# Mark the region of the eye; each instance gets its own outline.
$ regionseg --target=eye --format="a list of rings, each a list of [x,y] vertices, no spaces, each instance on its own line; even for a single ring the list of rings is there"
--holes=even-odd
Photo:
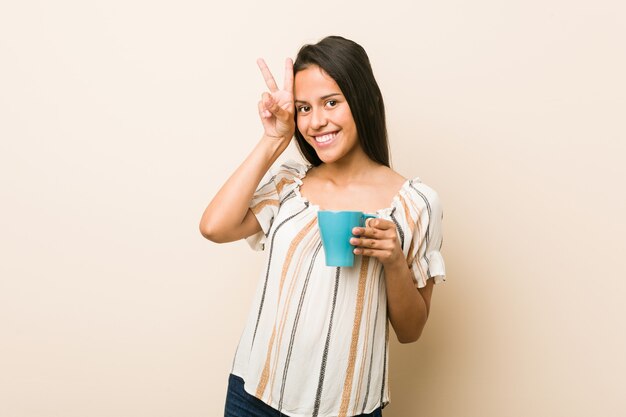
[[[297,109],[298,113],[305,113],[309,111],[310,111],[310,106],[306,105],[300,105],[302,106],[298,106]]]
[[[335,100],[329,100],[326,102],[327,106],[331,107],[335,107],[337,105],[337,101]]]

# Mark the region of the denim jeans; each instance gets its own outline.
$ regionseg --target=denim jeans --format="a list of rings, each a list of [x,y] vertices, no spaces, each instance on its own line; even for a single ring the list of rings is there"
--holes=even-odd
[[[244,382],[240,377],[230,374],[225,406],[225,417],[277,417],[286,416],[257,398],[247,393],[244,389]],[[368,414],[362,414],[355,417],[382,417],[382,410],[379,408],[372,413]]]

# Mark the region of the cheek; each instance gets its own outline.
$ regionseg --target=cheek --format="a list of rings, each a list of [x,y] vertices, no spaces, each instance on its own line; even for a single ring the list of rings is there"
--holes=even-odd
[[[343,125],[347,128],[355,128],[355,123],[351,113],[349,109],[346,109],[341,115],[341,121]]]
[[[301,116],[296,116],[296,126],[297,128],[304,137],[305,135],[304,133],[306,132],[308,125],[306,118],[300,117]]]

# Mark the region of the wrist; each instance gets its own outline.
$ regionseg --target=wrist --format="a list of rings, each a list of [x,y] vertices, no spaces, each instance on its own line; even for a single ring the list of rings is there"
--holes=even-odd
[[[264,133],[261,139],[262,142],[265,142],[270,144],[274,147],[279,148],[283,146],[287,146],[290,142],[293,135],[289,136],[290,137],[284,136],[274,136],[267,133]]]
[[[272,164],[284,151],[288,146],[291,140],[286,140],[279,137],[275,137],[264,134],[261,139],[257,144],[257,148],[262,148],[266,159],[271,160]]]
[[[384,268],[387,273],[400,273],[404,272],[408,269],[408,265],[404,256],[401,251],[396,251],[396,253],[385,262],[382,262]]]

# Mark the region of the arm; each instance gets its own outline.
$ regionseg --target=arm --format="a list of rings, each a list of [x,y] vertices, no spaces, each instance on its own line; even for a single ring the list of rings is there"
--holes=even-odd
[[[382,219],[369,220],[367,228],[355,228],[352,233],[359,238],[352,238],[351,243],[356,246],[355,253],[375,257],[382,263],[385,271],[385,278],[388,312],[390,321],[398,338],[401,343],[410,343],[418,340],[426,323],[429,314],[430,304],[434,283],[432,279],[426,280],[426,286],[417,290],[410,270],[399,243],[394,222]]]
[[[262,229],[256,218],[249,208],[249,204],[259,183],[265,174],[280,155],[289,145],[295,129],[293,93],[293,65],[290,59],[285,60],[285,81],[283,90],[279,90],[273,77],[263,60],[259,58],[258,63],[270,92],[263,93],[262,98],[258,105],[259,114],[264,127],[264,135],[251,153],[228,179],[205,209],[200,221],[199,228],[202,235],[206,238],[218,243],[234,241],[251,235]]]
[[[264,135],[252,152],[230,177],[221,188],[206,208],[201,218],[199,227],[202,235],[206,238],[217,243],[223,243],[238,240],[258,232],[261,228],[255,217],[249,208],[249,204],[258,184],[271,166],[288,145],[288,141],[282,143]]]
[[[405,261],[401,260],[395,264],[385,266],[385,280],[388,303],[388,312],[390,321],[398,338],[401,343],[409,343],[417,341],[421,335],[429,314],[430,304],[434,283],[432,279],[427,280],[426,286],[417,290],[412,278],[412,274]]]

